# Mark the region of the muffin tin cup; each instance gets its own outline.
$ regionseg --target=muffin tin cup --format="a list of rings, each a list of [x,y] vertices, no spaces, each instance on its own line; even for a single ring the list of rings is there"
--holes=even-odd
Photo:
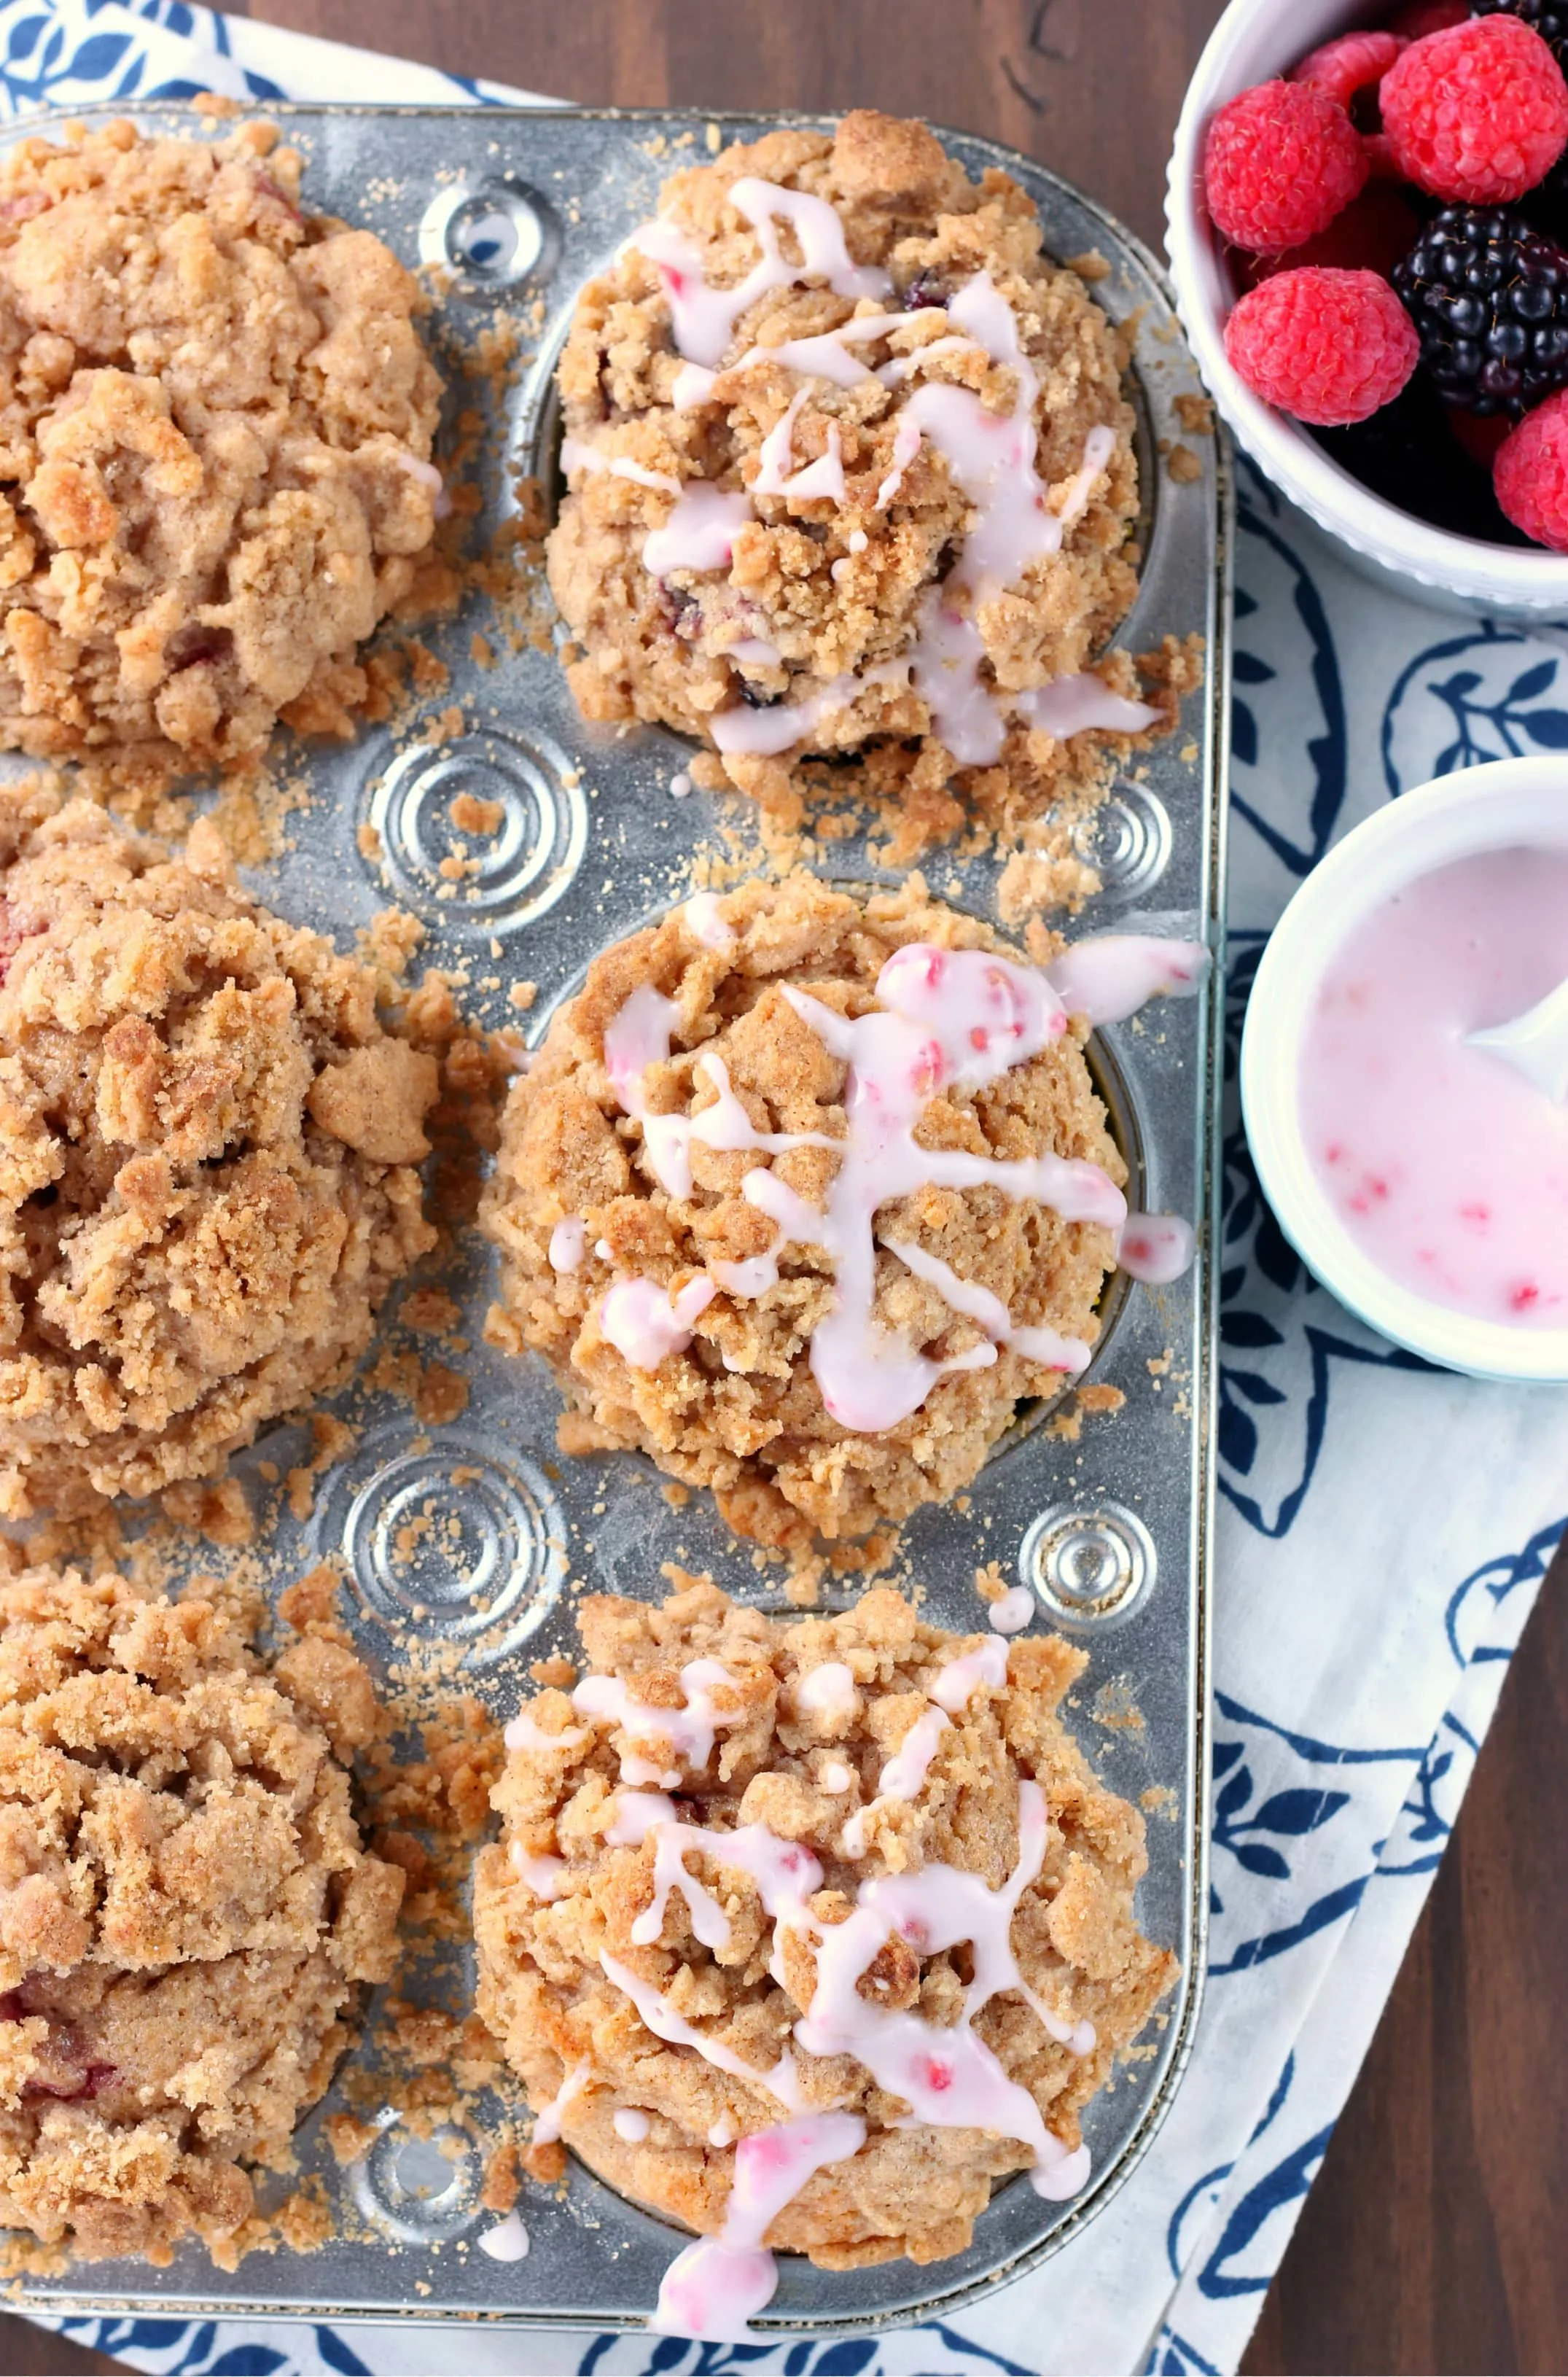
[[[1194,1269],[1169,1289],[1111,1285],[1089,1380],[1124,1393],[1123,1408],[1052,1435],[1043,1404],[1023,1414],[966,1496],[909,1521],[902,1541],[928,1619],[969,1633],[986,1625],[973,1571],[991,1560],[1037,1594],[1040,1617],[1093,1654],[1068,1718],[1109,1785],[1150,1810],[1142,1926],[1181,1956],[1183,1976],[1133,2061],[1085,2116],[1095,2176],[1077,2200],[1048,2204],[1021,2178],[1000,2188],[964,2253],[921,2270],[903,2261],[837,2275],[790,2254],[756,2335],[859,2334],[950,2311],[1036,2264],[1094,2217],[1150,2144],[1189,2054],[1204,1966],[1215,1268],[1204,1229]],[[290,755],[310,797],[287,821],[288,847],[245,878],[274,909],[347,945],[390,902],[413,911],[429,933],[416,962],[468,971],[467,1011],[537,1041],[595,954],[687,895],[692,861],[747,818],[742,806],[671,793],[692,747],[671,733],[585,726],[546,636],[516,638],[477,600],[422,639],[451,674],[425,711],[463,711],[462,729],[434,744],[383,727]],[[352,1386],[329,1406],[360,1430],[352,1454],[319,1477],[310,1517],[295,1519],[273,1480],[310,1451],[303,1424],[275,1430],[235,1465],[268,1519],[260,1545],[279,1584],[325,1557],[342,1560],[357,1646],[377,1673],[424,1655],[505,1718],[529,1689],[527,1663],[575,1644],[571,1584],[658,1598],[663,1561],[706,1571],[743,1601],[784,1610],[783,1573],[733,1540],[703,1494],[673,1508],[652,1464],[633,1456],[566,1462],[554,1450],[560,1395],[540,1361],[503,1356],[481,1334],[497,1284],[492,1250],[469,1233],[455,1279],[468,1405],[446,1425],[427,1424],[395,1397]],[[510,384],[498,389],[477,366],[448,401],[484,412],[481,535],[504,526],[529,473],[556,486],[551,372],[577,292],[654,208],[663,178],[727,140],[821,119],[509,110],[279,106],[265,112],[305,154],[307,204],[377,232],[409,264],[441,267],[432,335],[469,351],[505,316],[523,331]],[[192,2243],[165,2269],[103,2262],[21,2286],[36,2310],[484,2322],[631,2329],[645,2323],[682,2235],[573,2165],[563,2191],[524,2187],[528,2258],[502,2266],[479,2252],[481,2155],[473,2134],[418,2139],[387,2102],[370,2155],[342,2172],[326,2147],[323,2120],[346,2105],[343,2074],[296,2137],[301,2173],[318,2176],[345,2231],[315,2253],[255,2256],[225,2275]],[[1131,331],[1146,508],[1142,592],[1118,643],[1146,651],[1168,635],[1206,638],[1206,673],[1175,735],[1136,759],[1080,836],[1105,883],[1070,931],[1143,930],[1205,939],[1222,954],[1230,484],[1223,443],[1188,429],[1175,403],[1201,389],[1150,256],[1107,215],[1028,161],[968,134],[943,137],[971,173],[1003,166],[1036,198],[1053,255],[1105,258],[1094,294]],[[1218,966],[1199,997],[1156,1004],[1090,1047],[1133,1172],[1134,1201],[1206,1220],[1214,1212],[1221,1041]],[[925,867],[934,895],[992,921],[999,861],[933,852]],[[501,830],[469,846],[477,872],[450,883],[451,801],[464,790],[502,804]],[[461,2014],[472,2007],[473,1955],[455,1949],[404,1985]],[[832,878],[862,887],[895,883],[861,838],[830,844]],[[214,125],[183,105],[82,111],[210,138]],[[1177,444],[1198,457],[1197,474],[1171,479],[1160,458]],[[522,980],[540,986],[525,1018],[506,996]],[[376,2066],[355,2055],[356,2109]]]

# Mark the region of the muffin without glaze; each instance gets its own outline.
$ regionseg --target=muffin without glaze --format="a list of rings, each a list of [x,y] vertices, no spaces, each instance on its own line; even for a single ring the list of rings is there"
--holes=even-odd
[[[775,1621],[690,1580],[660,1607],[595,1595],[578,1608],[589,1675],[575,1694],[548,1690],[528,1705],[493,1799],[504,1820],[503,1843],[481,1852],[474,1889],[481,2008],[540,2110],[554,2104],[563,2138],[612,2186],[705,2235],[720,2228],[736,2164],[731,2144],[786,2118],[765,2076],[799,2092],[796,2109],[850,2111],[866,2124],[860,2150],[811,2179],[768,2229],[766,2241],[837,2269],[907,2255],[923,2263],[963,2249],[996,2180],[1032,2165],[1038,2149],[996,2127],[927,2117],[897,2128],[909,2102],[852,2054],[811,2052],[794,2025],[823,2016],[821,1956],[846,1921],[859,1926],[854,2021],[879,2066],[884,2044],[911,2034],[960,2071],[977,2041],[1000,2079],[1023,2092],[1002,2114],[1019,2132],[1042,2118],[1049,2152],[1078,2148],[1079,2115],[1177,1976],[1176,1960],[1138,1932],[1132,1895],[1146,1861],[1139,1813],[1100,1786],[1055,1712],[1086,1659],[1058,1638],[976,1642],[924,1624],[899,1595],[879,1587],[841,1616]],[[655,1907],[656,1827],[636,1843],[636,1811],[659,1816],[647,1774],[671,1795],[668,1815],[713,1837],[680,1845],[684,1876]],[[770,1921],[754,1875],[766,1833],[775,1854],[801,1853],[798,1919]],[[933,1920],[966,1890],[982,1912],[950,1946],[921,1946],[921,1892]],[[640,2018],[632,1990],[668,2031],[671,2013],[701,2042],[671,2043]],[[722,1835],[750,1826],[746,1866],[725,1858]],[[1039,1854],[1039,1869],[998,1921],[993,1909]],[[909,1758],[916,1726],[935,1732],[928,1763]],[[987,1942],[993,1987],[975,1991],[980,1937]],[[905,1797],[890,1795],[887,1767],[903,1752]],[[707,1722],[692,1729],[701,1678]]]
[[[1000,171],[971,182],[923,125],[860,111],[827,136],[783,129],[671,178],[658,217],[582,294],[560,365],[569,493],[548,546],[551,586],[582,651],[569,677],[588,718],[656,720],[716,743],[732,783],[770,802],[787,798],[791,758],[882,748],[878,782],[918,802],[949,782],[974,793],[989,767],[1045,791],[1074,716],[1031,721],[1018,699],[1087,670],[1132,604],[1137,579],[1126,545],[1137,508],[1136,473],[1117,335],[1077,276],[1043,257],[1033,202]],[[696,484],[714,491],[707,553],[687,533]],[[1157,716],[1119,704],[1099,721],[1134,733]],[[735,291],[754,274],[766,285],[730,319]],[[805,349],[858,319],[884,327]],[[1123,695],[1138,691],[1124,656],[1111,671]],[[1075,698],[1105,708],[1105,687],[1092,677]],[[821,210],[794,222],[778,207]]]
[[[1022,1398],[1059,1390],[1064,1371],[1031,1357],[1032,1331],[1058,1334],[1081,1364],[1099,1329],[1095,1308],[1113,1259],[1111,1228],[992,1184],[889,1186],[864,1241],[873,1296],[867,1339],[931,1365],[928,1392],[904,1417],[869,1431],[833,1415],[812,1364],[848,1266],[829,1248],[785,1236],[753,1176],[767,1170],[786,1195],[815,1209],[831,1200],[851,1127],[845,1110],[849,1069],[792,996],[850,1019],[875,1013],[878,974],[899,950],[1008,954],[988,927],[930,901],[920,879],[864,903],[800,875],[685,907],[600,956],[510,1095],[482,1223],[504,1253],[503,1306],[490,1316],[493,1341],[543,1353],[575,1407],[561,1427],[564,1450],[641,1449],[675,1477],[711,1488],[738,1533],[774,1543],[862,1535],[971,1481]],[[993,1165],[1054,1156],[1111,1194],[1127,1177],[1084,1058],[1081,1021],[984,1086],[932,1075],[913,1131],[920,1148]],[[700,1308],[656,1368],[637,1367],[615,1339],[615,1305],[647,1281],[668,1292],[666,1312]],[[722,1147],[691,1138],[689,1194],[671,1194],[667,1117],[703,1117],[719,1104],[714,1057],[745,1113]],[[605,1036],[667,997],[670,1058],[612,1080]],[[984,1290],[1022,1333],[992,1348],[986,1329],[932,1284],[932,1258],[966,1288]],[[760,1136],[818,1133],[829,1145],[759,1149]],[[892,1246],[914,1248],[921,1275]]]
[[[237,1610],[196,1588],[173,1603],[119,1575],[31,1570],[0,1582],[0,2222],[90,2259],[136,2253],[166,2263],[176,2241],[194,2231],[225,2264],[254,2202],[245,2162],[283,2168],[298,2116],[323,2093],[350,2035],[362,1984],[389,1977],[403,1874],[362,1852],[342,1760],[374,1738],[378,1717],[369,1676],[335,1640],[304,1637],[264,1667]]]
[[[436,1096],[436,1064],[382,1030],[372,972],[255,905],[232,878],[217,832],[198,822],[180,860],[123,832],[95,805],[78,800],[52,815],[50,799],[0,789],[0,1514],[72,1511],[105,1495],[141,1495],[216,1471],[265,1424],[342,1380],[369,1342],[374,1311],[395,1281],[434,1243],[414,1166],[428,1152],[421,1120]]]
[[[310,729],[341,721],[367,691],[353,649],[412,587],[416,558],[430,545],[441,478],[429,460],[442,388],[413,326],[426,301],[411,276],[374,235],[300,210],[301,159],[267,125],[244,125],[220,140],[147,139],[121,122],[65,140],[21,139],[0,162],[0,742],[38,756],[104,755],[165,770],[255,756],[284,711]]]

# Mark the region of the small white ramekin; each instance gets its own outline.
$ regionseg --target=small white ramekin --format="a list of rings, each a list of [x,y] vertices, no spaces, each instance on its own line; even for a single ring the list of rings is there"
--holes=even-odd
[[[1445,1368],[1479,1376],[1534,1382],[1568,1380],[1568,1329],[1525,1328],[1478,1320],[1429,1300],[1389,1278],[1354,1239],[1337,1214],[1306,1153],[1299,1113],[1299,1068],[1302,1039],[1327,962],[1368,913],[1415,879],[1464,856],[1514,846],[1568,849],[1568,759],[1530,757],[1480,766],[1443,778],[1402,796],[1359,825],[1318,865],[1295,894],[1266,946],[1251,996],[1241,1047],[1241,1085],[1245,1129],[1261,1185],[1280,1226],[1307,1266],[1332,1293],[1377,1332]]]
[[[1339,32],[1388,17],[1392,6],[1359,0],[1231,0],[1199,60],[1179,121],[1167,192],[1167,244],[1181,317],[1206,384],[1240,444],[1275,484],[1323,529],[1345,546],[1366,573],[1446,607],[1503,616],[1568,611],[1568,555],[1485,543],[1435,528],[1383,501],[1340,467],[1300,425],[1260,400],[1235,373],[1225,355],[1222,328],[1236,296],[1220,242],[1207,217],[1202,192],[1202,149],[1208,125],[1218,108],[1248,88],[1286,73],[1307,52]]]

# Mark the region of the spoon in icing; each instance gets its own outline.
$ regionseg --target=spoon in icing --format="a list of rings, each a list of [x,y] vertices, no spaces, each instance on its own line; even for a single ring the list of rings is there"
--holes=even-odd
[[[1568,983],[1567,979],[1527,1011],[1512,1021],[1467,1034],[1467,1045],[1487,1050],[1511,1064],[1556,1105],[1568,1104]]]

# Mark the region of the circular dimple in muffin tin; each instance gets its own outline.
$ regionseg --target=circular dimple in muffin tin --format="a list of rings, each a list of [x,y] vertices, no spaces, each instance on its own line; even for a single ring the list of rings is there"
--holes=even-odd
[[[1100,876],[1101,895],[1123,902],[1145,894],[1159,880],[1170,861],[1172,845],[1170,815],[1160,798],[1124,776],[1107,798],[1080,820],[1071,833],[1075,854]]]
[[[421,745],[398,751],[367,781],[362,815],[376,837],[377,864],[393,896],[424,921],[457,935],[489,938],[517,931],[546,914],[567,891],[585,853],[588,830],[587,808],[576,773],[559,752],[540,739],[485,730],[457,736],[437,747]],[[501,807],[501,820],[493,832],[461,825],[452,816],[453,804],[465,796]]]
[[[420,222],[418,237],[420,263],[457,274],[463,293],[489,295],[503,289],[510,291],[551,259],[550,210],[525,185],[507,176],[491,176],[475,183],[458,181],[438,191]]]
[[[565,1573],[565,1524],[552,1489],[533,1461],[469,1429],[451,1427],[424,1432],[397,1423],[366,1438],[355,1458],[331,1474],[315,1519],[321,1553],[342,1555],[365,1614],[388,1632],[445,1642],[461,1654],[464,1666],[484,1667],[506,1658],[536,1631],[559,1595]]]
[[[1024,1583],[1036,1594],[1051,1621],[1075,1630],[1100,1629],[1125,1622],[1152,1592],[1158,1566],[1154,1543],[1142,1521],[1121,1502],[1104,1498],[1048,1508],[1030,1525],[1019,1551],[1019,1569]]]
[[[472,2142],[452,2125],[438,2126],[428,2138],[418,2136],[388,2111],[376,2142],[352,2169],[352,2191],[361,2212],[383,2232],[406,2244],[425,2247],[453,2241],[469,2228],[480,2210],[478,2158]]]

